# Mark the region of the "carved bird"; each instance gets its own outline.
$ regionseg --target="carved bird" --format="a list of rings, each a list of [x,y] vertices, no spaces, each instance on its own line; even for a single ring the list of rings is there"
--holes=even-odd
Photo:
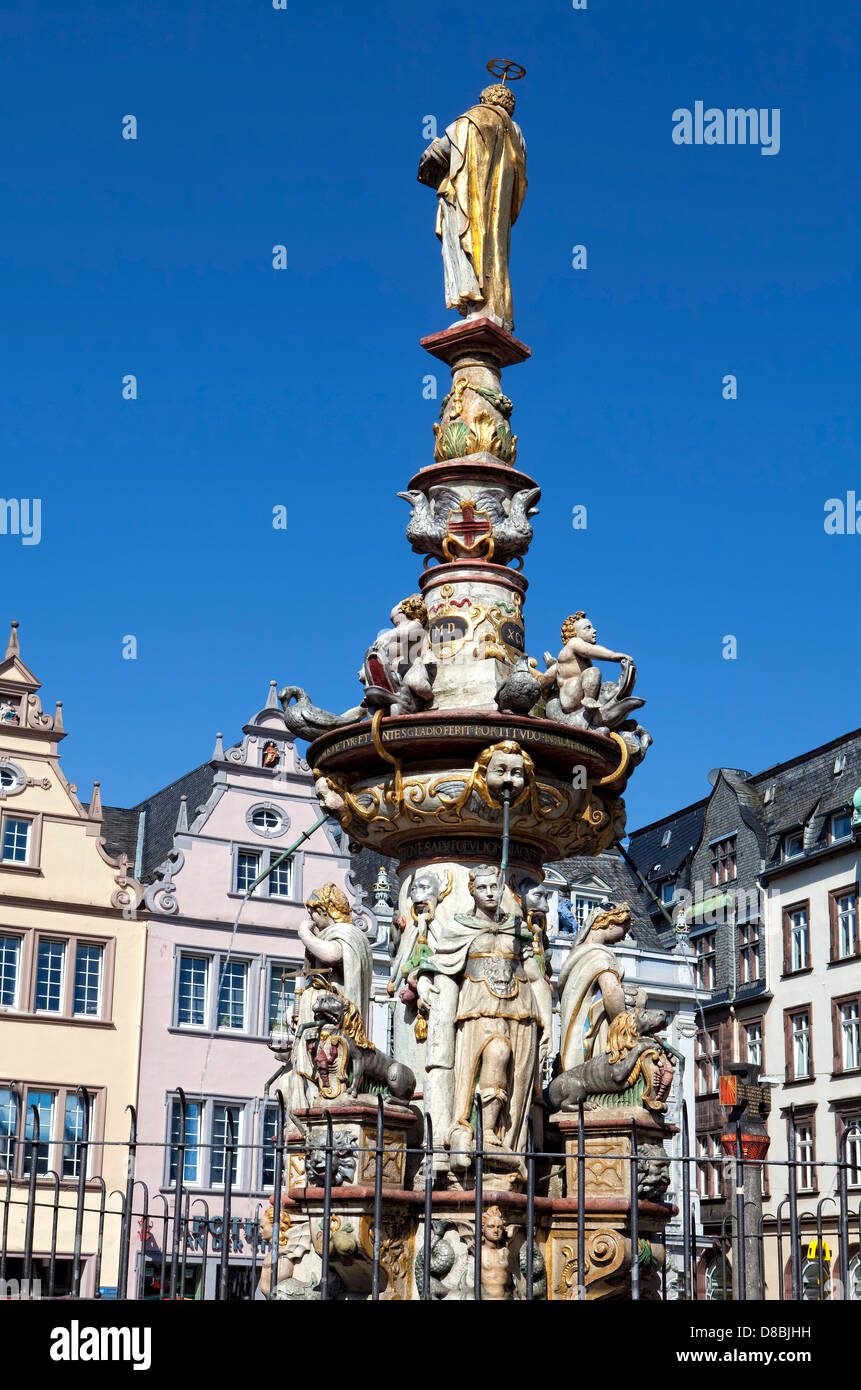
[[[461,497],[454,489],[443,485],[434,485],[427,494],[415,489],[396,494],[411,503],[412,514],[406,529],[406,535],[414,552],[446,559],[442,546],[447,534],[446,523],[451,512],[459,510],[465,500],[472,500],[477,512],[486,512],[491,522],[494,546],[493,559],[494,563],[507,564],[511,559],[526,553],[534,532],[529,519],[538,513],[539,487],[522,489],[513,494],[506,512],[507,492],[501,488],[483,488],[469,499]]]
[[[518,714],[528,714],[541,697],[542,691],[541,686],[528,662],[528,658],[519,658],[514,668],[497,691],[495,701],[501,713],[506,711]]]

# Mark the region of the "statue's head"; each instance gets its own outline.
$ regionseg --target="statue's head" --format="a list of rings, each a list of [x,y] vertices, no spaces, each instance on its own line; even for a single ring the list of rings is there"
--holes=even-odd
[[[492,1244],[501,1244],[505,1234],[505,1219],[500,1208],[494,1205],[487,1208],[482,1217],[482,1235]]]
[[[586,641],[594,644],[597,639],[597,633],[592,623],[587,617],[584,611],[580,610],[564,619],[561,629],[561,636],[563,643],[567,643],[572,638],[576,636]]]
[[[305,904],[315,923],[327,917],[331,922],[350,923],[352,918],[349,901],[345,893],[333,883],[326,883],[312,893]]]
[[[425,602],[420,594],[414,594],[409,596],[396,605],[390,614],[393,625],[397,626],[400,618],[410,621],[416,620],[423,626],[427,625],[428,616]]]
[[[434,909],[438,903],[442,893],[442,886],[436,874],[429,870],[420,870],[414,877],[409,890],[409,897],[413,904],[418,908],[422,907]]]
[[[482,104],[493,105],[501,107],[506,111],[509,116],[513,115],[515,107],[515,98],[513,90],[504,84],[492,84],[481,91],[480,100]]]
[[[499,871],[495,866],[483,864],[477,866],[469,872],[469,891],[476,905],[488,912],[495,911],[499,903],[502,886]]]
[[[546,915],[549,909],[549,901],[552,890],[549,886],[526,879],[521,886],[521,902],[525,912],[539,912]]]
[[[507,740],[484,748],[476,761],[475,774],[482,780],[494,803],[501,803],[503,792],[508,791],[513,805],[524,791],[527,779],[534,771],[534,764],[529,755],[513,740]]]
[[[588,937],[592,943],[598,942],[605,945],[616,944],[624,939],[631,927],[631,913],[627,902],[620,905],[610,903],[594,909],[589,915],[581,931],[576,938],[575,945],[581,945]]]

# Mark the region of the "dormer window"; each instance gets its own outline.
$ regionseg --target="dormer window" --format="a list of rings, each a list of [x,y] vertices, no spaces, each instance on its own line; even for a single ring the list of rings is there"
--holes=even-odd
[[[768,804],[773,801],[775,793],[775,786],[772,784],[766,788],[763,797],[763,803]]]
[[[669,846],[671,839],[672,832],[669,828],[664,834],[661,843],[661,847],[665,848]]]
[[[845,770],[847,758],[845,752],[841,752],[836,755],[833,770],[834,775],[837,775],[841,773]]]
[[[667,880],[661,886],[661,900],[663,904],[668,906],[673,904],[675,893],[675,888],[672,880]]]
[[[851,813],[846,809],[831,816],[829,828],[829,840],[833,843],[852,837],[852,820]]]
[[[799,829],[788,833],[783,837],[782,852],[782,859],[786,861],[802,856],[804,852],[803,831]]]

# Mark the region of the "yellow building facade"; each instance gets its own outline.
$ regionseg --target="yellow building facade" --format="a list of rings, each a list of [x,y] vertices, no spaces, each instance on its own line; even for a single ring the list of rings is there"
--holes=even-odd
[[[120,1196],[126,1185],[129,1106],[136,1101],[146,928],[137,911],[142,892],[125,857],[113,860],[102,845],[101,800],[97,782],[89,805],[82,803],[61,769],[58,746],[64,737],[61,703],[53,716],[42,711],[39,681],[21,660],[17,624],[13,627],[0,674],[0,1211],[7,1224],[5,1278],[19,1281],[26,1274],[22,1257],[28,1216],[33,1223],[33,1279],[41,1279],[41,1296],[47,1296],[51,1250],[54,1246],[54,1293],[71,1291],[85,1106],[89,1113],[89,1149],[86,1159],[85,1211],[80,1242],[80,1293],[87,1296],[102,1288],[108,1297],[116,1286],[120,1237]],[[54,1196],[58,1187],[60,1208],[55,1241],[52,1232]],[[31,1165],[36,1164],[35,1204],[32,1199]],[[34,1109],[38,1116],[39,1142],[36,1146]]]

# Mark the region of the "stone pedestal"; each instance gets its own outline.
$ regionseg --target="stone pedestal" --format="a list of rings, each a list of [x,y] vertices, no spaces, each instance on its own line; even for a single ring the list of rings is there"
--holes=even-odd
[[[641,1299],[658,1298],[660,1269],[664,1262],[663,1229],[674,1214],[674,1207],[653,1198],[662,1195],[661,1171],[670,1164],[656,1155],[675,1130],[658,1122],[642,1109],[621,1108],[585,1111],[583,1140],[585,1201],[585,1255],[582,1279],[579,1272],[577,1254],[578,1219],[577,1214],[579,1165],[577,1115],[563,1112],[551,1117],[550,1123],[560,1131],[564,1147],[564,1168],[557,1176],[565,1196],[553,1202],[552,1224],[547,1239],[548,1298],[556,1300],[577,1299],[584,1284],[586,1300],[631,1297],[631,1272],[635,1256],[631,1236],[631,1207],[638,1201],[639,1229],[637,1257],[639,1262]],[[639,1194],[632,1193],[632,1120],[636,1127],[639,1164]]]

